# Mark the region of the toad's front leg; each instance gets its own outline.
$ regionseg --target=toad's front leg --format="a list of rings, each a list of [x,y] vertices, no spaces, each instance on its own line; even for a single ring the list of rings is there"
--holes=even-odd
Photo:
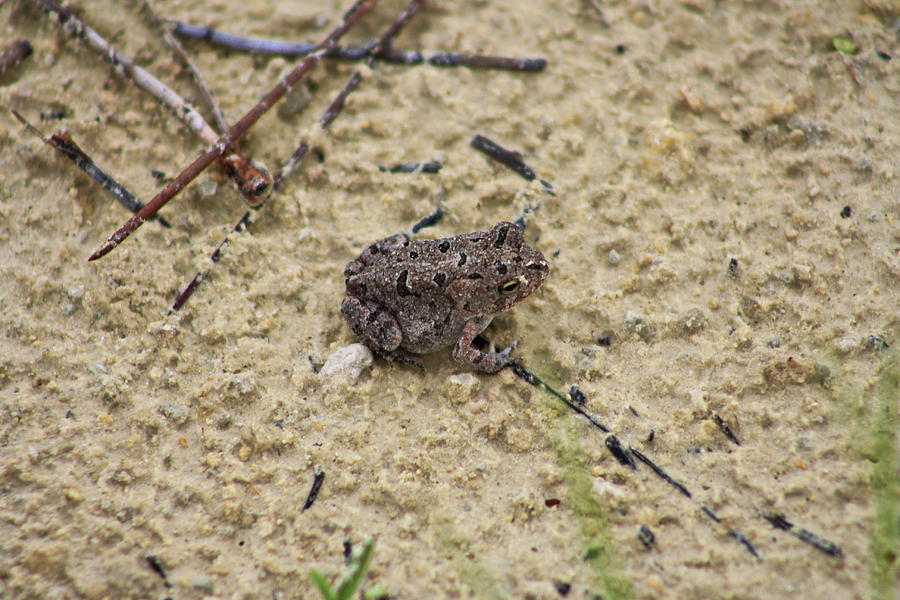
[[[452,354],[455,360],[471,366],[475,369],[488,373],[494,373],[517,360],[509,354],[517,346],[517,341],[501,352],[481,352],[471,345],[475,338],[487,325],[492,317],[478,317],[466,323],[466,324]]]

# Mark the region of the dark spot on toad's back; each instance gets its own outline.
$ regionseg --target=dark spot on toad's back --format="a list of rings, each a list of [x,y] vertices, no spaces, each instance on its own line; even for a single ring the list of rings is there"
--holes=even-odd
[[[446,275],[443,273],[436,273],[433,277],[433,281],[439,286],[443,286],[445,283],[446,279]]]
[[[508,267],[500,261],[495,261],[494,266],[498,273],[502,275],[506,274],[508,271]]]
[[[398,275],[396,287],[398,296],[403,297],[409,296],[413,296],[417,295],[407,285],[408,271],[404,270]]]
[[[459,262],[458,260],[457,266],[464,266],[467,260],[467,256],[466,254],[461,252],[460,255]]]
[[[450,243],[446,240],[441,242],[438,246],[439,251],[442,253],[446,253],[450,248]]]

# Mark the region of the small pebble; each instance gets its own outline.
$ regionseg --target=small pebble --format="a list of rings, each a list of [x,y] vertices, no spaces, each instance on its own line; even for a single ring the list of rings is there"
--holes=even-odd
[[[193,588],[200,590],[210,595],[213,591],[213,579],[209,576],[201,576],[193,580],[192,584],[191,584]]]
[[[860,344],[859,340],[854,338],[849,337],[845,337],[837,342],[837,347],[838,351],[844,354],[847,354],[854,351],[859,348]]]
[[[194,188],[198,197],[202,199],[208,199],[214,197],[217,191],[218,185],[216,182],[210,179],[205,179],[196,184]]]
[[[108,374],[108,369],[102,364],[97,363],[90,366],[89,365],[89,369],[93,374],[97,375],[101,375]]]
[[[160,406],[159,411],[168,419],[179,425],[181,425],[187,421],[190,415],[190,410],[188,406],[180,403],[165,403]]]
[[[687,334],[690,335],[700,332],[706,327],[708,321],[706,316],[702,310],[698,308],[693,308],[679,315],[677,322],[678,326]]]
[[[371,350],[363,344],[351,344],[336,351],[329,357],[319,373],[320,379],[330,383],[345,382],[351,385],[356,383],[363,369],[369,367],[373,361],[373,356]]]
[[[447,378],[447,384],[444,388],[444,392],[452,403],[457,404],[461,404],[466,402],[472,398],[480,385],[480,379],[471,373],[463,373],[451,375]]]
[[[84,295],[84,289],[82,286],[74,285],[68,288],[66,293],[69,298],[74,301],[77,301],[82,299]]]
[[[637,311],[631,310],[627,310],[623,320],[623,327],[626,334],[636,333],[643,341],[648,342],[654,338],[655,334],[655,329],[652,324],[648,323],[645,315]]]
[[[608,261],[610,265],[616,265],[620,262],[621,258],[620,254],[615,250],[613,249],[608,252]]]

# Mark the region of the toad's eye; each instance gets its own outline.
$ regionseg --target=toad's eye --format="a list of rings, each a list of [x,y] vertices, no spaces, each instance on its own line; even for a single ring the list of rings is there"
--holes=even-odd
[[[502,295],[508,295],[512,294],[516,291],[520,284],[519,279],[513,279],[503,283],[498,286],[498,293]]]

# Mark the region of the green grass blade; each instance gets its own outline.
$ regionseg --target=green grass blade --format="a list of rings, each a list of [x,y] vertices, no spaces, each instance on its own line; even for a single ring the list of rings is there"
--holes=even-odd
[[[310,578],[320,593],[320,594],[324,600],[337,600],[337,599],[329,583],[323,575],[323,574],[314,569],[310,571]]]
[[[374,553],[375,540],[369,540],[366,544],[360,556],[356,562],[356,567],[348,579],[339,586],[337,594],[337,600],[349,600],[359,587],[368,569]]]

